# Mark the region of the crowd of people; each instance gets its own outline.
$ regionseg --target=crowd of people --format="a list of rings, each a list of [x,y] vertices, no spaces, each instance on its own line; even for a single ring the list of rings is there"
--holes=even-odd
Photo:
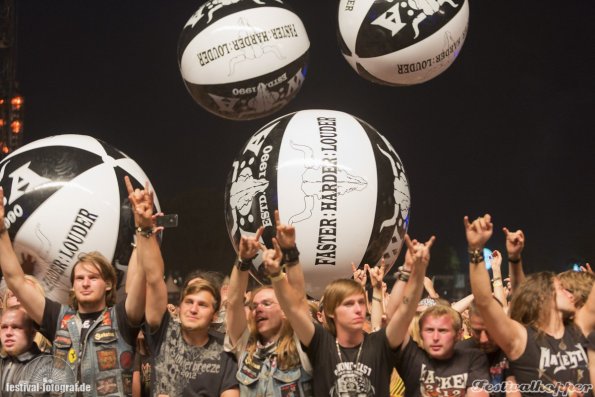
[[[353,278],[331,281],[318,301],[307,296],[294,227],[281,223],[277,212],[271,249],[262,242],[262,228],[253,236],[243,236],[239,243],[239,256],[229,275],[201,270],[188,276],[177,305],[168,304],[164,261],[160,251],[153,195],[148,186],[138,190],[126,179],[136,230],[135,246],[128,268],[125,299],[116,299],[116,272],[101,252],[82,254],[72,269],[70,304],[65,306],[46,297],[36,278],[25,275],[5,228],[0,229],[0,266],[8,289],[4,295],[0,325],[2,352],[0,363],[0,395],[163,396],[263,396],[366,396],[479,397],[512,395],[539,396],[593,396],[592,380],[595,376],[595,276],[588,265],[580,272],[524,274],[522,260],[525,237],[523,232],[504,229],[509,270],[508,279],[500,272],[504,254],[494,250],[492,279],[486,267],[483,250],[495,229],[488,214],[474,220],[464,219],[472,294],[456,303],[439,298],[426,274],[435,237],[423,242],[405,236],[406,253],[390,292],[384,282],[385,266],[353,268]],[[250,273],[259,254],[270,283],[252,288]],[[42,380],[54,389],[37,390],[32,374],[49,374]],[[4,225],[3,193],[0,188],[0,225]]]

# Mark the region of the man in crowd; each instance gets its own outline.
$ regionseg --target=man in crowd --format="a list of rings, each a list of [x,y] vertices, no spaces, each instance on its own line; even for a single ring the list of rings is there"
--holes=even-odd
[[[40,332],[53,343],[52,353],[62,360],[56,360],[57,366],[66,361],[75,375],[78,383],[91,388],[91,392],[85,392],[85,396],[114,395],[131,395],[133,354],[135,341],[144,312],[144,279],[142,273],[133,270],[130,276],[134,278],[128,284],[128,297],[123,301],[115,305],[117,279],[114,267],[102,254],[95,252],[80,255],[71,272],[72,289],[70,294],[71,306],[62,305],[47,298],[33,285],[26,282],[24,273],[12,246],[4,221],[3,191],[0,187],[0,264],[8,287],[18,299],[32,320],[41,326]]]
[[[223,351],[223,339],[208,332],[219,308],[221,299],[219,290],[206,280],[199,279],[189,284],[182,293],[179,308],[179,322],[173,320],[167,308],[167,290],[164,280],[164,264],[156,234],[153,212],[153,196],[146,185],[144,190],[134,189],[127,177],[126,182],[139,234],[137,241],[137,260],[146,278],[146,302],[145,313],[146,329],[144,330],[153,359],[152,374],[153,395],[174,397],[183,396],[204,396],[239,397],[239,390],[235,375],[237,368],[232,356]]]

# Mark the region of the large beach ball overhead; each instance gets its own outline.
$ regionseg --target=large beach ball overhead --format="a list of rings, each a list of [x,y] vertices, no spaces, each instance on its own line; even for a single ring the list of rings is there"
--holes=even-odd
[[[241,235],[254,235],[260,226],[266,226],[262,241],[271,248],[275,229],[274,210],[279,210],[281,222],[295,226],[301,263],[304,267],[307,294],[319,298],[328,282],[338,278],[349,278],[352,274],[351,263],[375,265],[384,257],[389,270],[398,256],[409,221],[410,197],[408,182],[402,162],[391,144],[369,124],[349,114],[331,110],[304,110],[281,117],[269,123],[251,137],[236,158],[226,184],[226,220],[229,234],[236,251]],[[260,253],[254,262],[253,276],[264,280]]]
[[[309,44],[308,36],[300,18],[282,0],[210,0],[205,2],[187,22],[180,36],[178,46],[178,60],[182,76],[188,90],[196,102],[210,112],[227,119],[244,120],[267,116],[279,110],[295,97],[303,82],[306,74]]]
[[[467,33],[469,14],[468,0],[340,0],[338,14],[338,35],[342,52],[348,62],[360,76],[377,83],[395,86],[411,85],[425,82],[439,75],[453,63],[462,47]]]
[[[19,259],[23,258],[25,268],[32,267],[33,273],[41,283],[49,298],[66,303],[70,287],[70,272],[81,252],[99,251],[117,268],[120,281],[125,272],[131,254],[134,235],[134,221],[124,180],[125,175],[129,175],[134,186],[141,188],[148,179],[138,164],[123,153],[102,141],[83,135],[59,135],[35,141],[18,149],[0,162],[0,184],[4,191],[5,223]],[[159,209],[159,202],[155,196],[155,206]]]

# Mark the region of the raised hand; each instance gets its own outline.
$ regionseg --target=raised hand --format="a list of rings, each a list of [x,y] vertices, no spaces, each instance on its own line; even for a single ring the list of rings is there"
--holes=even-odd
[[[263,264],[265,268],[266,272],[269,276],[274,275],[280,274],[281,270],[282,252],[279,244],[275,238],[272,239],[274,249],[268,249],[264,250],[263,255]]]
[[[430,259],[430,250],[435,241],[435,236],[433,236],[427,241],[425,243],[421,243],[416,240],[411,240],[408,234],[406,234],[404,240],[408,250],[406,254],[406,262],[408,253],[410,255],[409,260],[412,268],[419,266],[423,266],[425,271],[429,263]]]
[[[275,216],[276,234],[276,238],[282,250],[293,248],[296,246],[296,239],[295,228],[291,225],[281,224],[280,220],[279,211],[275,209]]]
[[[370,268],[368,264],[365,264],[363,269],[357,269],[355,265],[352,261],[351,265],[352,267],[353,279],[365,288],[367,281],[367,275]]]
[[[502,258],[502,254],[497,250],[493,250],[492,253],[491,265],[494,270],[500,272],[501,270]]]
[[[134,189],[129,177],[125,175],[125,182],[129,196],[129,198],[134,216],[136,227],[144,228],[153,228],[155,224],[155,218],[153,215],[153,192],[150,190],[148,180],[145,184],[145,188],[143,190],[139,189]]]
[[[264,230],[264,227],[260,227],[257,231],[255,235],[251,237],[249,236],[241,236],[239,244],[239,255],[240,259],[245,260],[249,260],[255,258],[262,247],[260,241],[260,239]]]
[[[466,215],[464,218],[464,222],[468,244],[468,248],[471,250],[479,249],[483,249],[485,245],[492,235],[493,231],[493,226],[490,215],[488,214],[478,218],[471,223]]]
[[[525,242],[525,237],[523,231],[520,229],[514,232],[508,231],[510,230],[505,227],[502,229],[506,238],[506,246],[508,258],[515,260],[519,259],[521,255],[524,248]]]
[[[372,287],[376,289],[382,289],[384,274],[385,276],[385,262],[383,257],[381,260],[381,265],[371,268],[366,264]]]

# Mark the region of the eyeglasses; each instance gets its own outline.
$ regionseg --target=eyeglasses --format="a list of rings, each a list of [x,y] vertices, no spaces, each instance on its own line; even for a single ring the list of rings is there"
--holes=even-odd
[[[272,306],[279,303],[276,302],[265,300],[261,302],[256,302],[248,303],[247,305],[251,310],[255,310],[260,306],[261,306],[265,309],[269,309]]]

